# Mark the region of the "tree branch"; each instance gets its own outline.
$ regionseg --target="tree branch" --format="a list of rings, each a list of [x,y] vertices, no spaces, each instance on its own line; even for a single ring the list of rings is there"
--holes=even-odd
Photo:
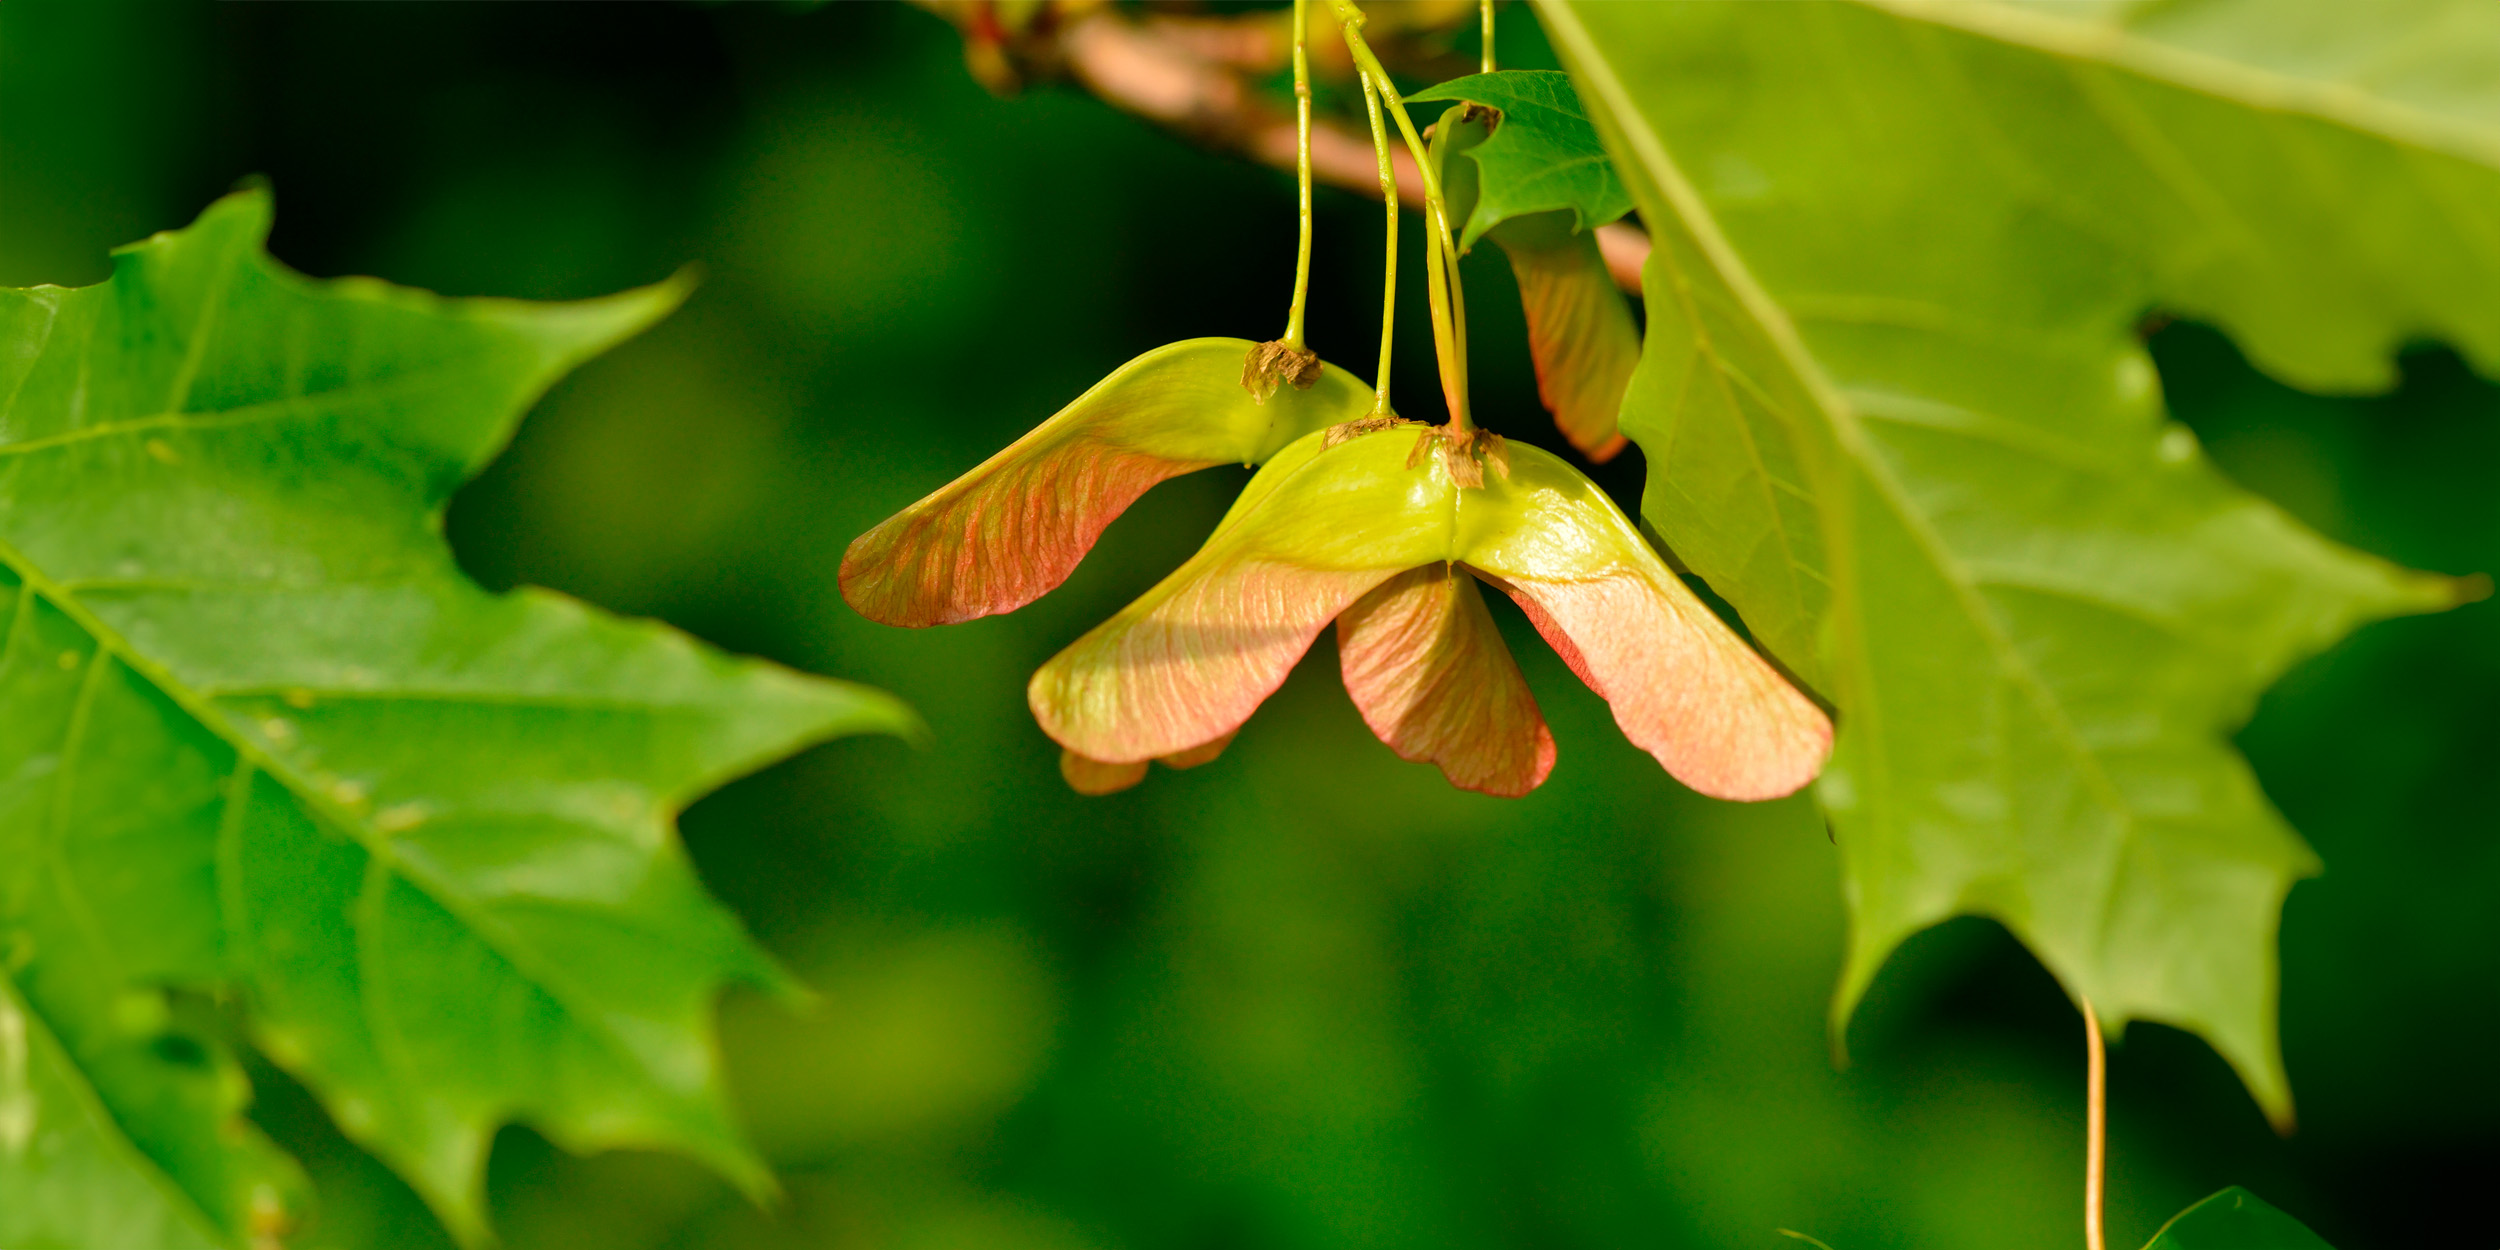
[[[923,0],[924,5],[950,18],[965,33],[968,64],[991,89],[1008,92],[1035,78],[1074,81],[1108,104],[1210,147],[1234,152],[1281,170],[1294,170],[1299,152],[1294,116],[1259,89],[1254,79],[1276,71],[1290,54],[1290,33],[1279,13],[1226,18],[1163,14],[1134,17],[1108,6],[1044,6],[1020,30],[1001,27],[996,6],[983,0]],[[1314,119],[1311,141],[1314,180],[1369,198],[1379,198],[1376,159],[1368,136],[1330,121]],[[1615,222],[1597,229],[1600,250],[1617,285],[1636,295],[1650,244],[1645,232],[1628,222]],[[1419,212],[1423,206],[1422,180],[1408,151],[1394,151],[1402,206]],[[1312,43],[1314,69],[1352,78],[1344,50],[1316,38]]]

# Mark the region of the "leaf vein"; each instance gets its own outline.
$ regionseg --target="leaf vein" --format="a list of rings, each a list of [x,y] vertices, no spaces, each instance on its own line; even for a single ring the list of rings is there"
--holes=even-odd
[[[368,383],[310,394],[293,396],[206,413],[173,410],[108,421],[0,446],[0,457],[26,456],[76,443],[159,430],[232,428],[267,421],[325,415],[333,405],[391,397],[407,390],[417,390],[440,383],[439,370],[411,370],[386,382]]]

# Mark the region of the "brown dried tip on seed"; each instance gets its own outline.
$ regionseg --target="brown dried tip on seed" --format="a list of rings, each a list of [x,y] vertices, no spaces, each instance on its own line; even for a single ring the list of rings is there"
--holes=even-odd
[[[1483,467],[1460,438],[1452,437],[1441,440],[1440,453],[1443,467],[1454,485],[1463,489],[1480,489],[1484,482]]]
[[[1504,480],[1510,479],[1510,462],[1505,439],[1501,435],[1478,430],[1476,440],[1476,454],[1483,462],[1492,466],[1498,476]]]
[[[1245,355],[1242,384],[1257,402],[1264,404],[1280,386],[1289,383],[1299,390],[1309,390],[1322,377],[1322,363],[1317,354],[1309,351],[1297,351],[1280,340],[1257,344]]]
[[[1481,430],[1458,431],[1446,426],[1433,426],[1421,430],[1405,464],[1410,469],[1421,465],[1427,455],[1437,448],[1443,467],[1453,484],[1461,488],[1481,488],[1484,483],[1483,467],[1490,463],[1498,476],[1505,480],[1511,476],[1506,441],[1498,434]]]
[[[1333,448],[1359,437],[1372,433],[1417,423],[1392,415],[1372,415],[1328,426],[1323,436],[1323,448]]]

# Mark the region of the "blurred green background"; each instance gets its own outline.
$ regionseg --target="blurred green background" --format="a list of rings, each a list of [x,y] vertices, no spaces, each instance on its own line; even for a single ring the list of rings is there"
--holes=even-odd
[[[788,1185],[778,1209],[757,1210],[693,1167],[652,1155],[571,1159],[521,1128],[498,1141],[492,1192],[510,1246],[1027,1248],[1782,1247],[1781,1225],[1849,1250],[2076,1245],[2082,1146],[2080,1026],[2059,990],[1998,928],[1965,920],[1918,938],[1885,972],[1836,1070],[1821,1020],[1843,934],[1834,852],[1808,802],[1734,806],[1695,798],[1637,752],[1506,602],[1495,605],[1562,746],[1551,783],[1523,802],[1462,795],[1373,741],[1340,690],[1326,640],[1218,764],[1097,801],[1067,794],[1021,695],[1033,667],[1187,555],[1244,477],[1214,470],[1157,489],[1063,588],[1020,614],[924,633],[873,627],[840,603],[833,574],[850,537],[995,450],[1133,353],[1182,336],[1275,334],[1291,279],[1290,179],[1199,151],[1065,89],[995,100],[972,82],[942,21],[895,5],[194,5],[18,0],[0,6],[0,284],[96,282],[110,247],[180,223],[245,174],[275,181],[278,256],[313,274],[367,273],[455,294],[585,297],[704,265],[704,288],[678,317],[562,384],[449,519],[460,556],[488,584],[541,583],[802,667],[890,687],[927,715],[936,745],[839,742],[732,787],[684,820],[707,880],[824,999],[812,1015],[733,998],[722,1024],[745,1114]],[[2487,1244],[2500,1144],[2500,849],[2490,777],[2500,734],[2500,606],[2371,628],[2284,682],[2243,737],[2270,792],[2328,862],[2288,906],[2284,1016],[2303,1127],[2277,1139],[2219,1060],[2183,1034],[2140,1025],[2114,1054],[2112,1246],[2138,1246],[2168,1214],[2223,1184],[2246,1183],[2346,1249]],[[2500,570],[2500,393],[2434,346],[2410,355],[2394,396],[2318,399],[2266,382],[2210,330],[2173,325],[2153,339],[2173,404],[2235,475],[2330,534],[2419,567]],[[260,1118],[313,1164],[326,1204],[306,1246],[442,1246],[409,1192],[343,1144],[304,1093],[259,1067]],[[1313,342],[1364,374],[1376,348],[1377,207],[1323,191]],[[1559,448],[1536,404],[1507,271],[1491,253],[1470,260],[1481,407],[1496,428]],[[1407,298],[1398,383],[1411,409],[1433,396],[1419,289]],[[1530,16],[1508,8],[1506,56],[1535,63]],[[1634,452],[1602,475],[1629,506],[1640,479]]]

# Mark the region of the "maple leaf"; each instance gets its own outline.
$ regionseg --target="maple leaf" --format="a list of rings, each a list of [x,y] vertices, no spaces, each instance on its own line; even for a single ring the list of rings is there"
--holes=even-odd
[[[836,733],[911,730],[909,711],[880,693],[723,655],[658,624],[625,621],[537,589],[490,595],[460,573],[440,533],[446,497],[503,446],[522,412],[558,375],[672,310],[682,282],[574,304],[442,299],[364,279],[312,282],[263,253],[271,199],[255,189],[218,201],[191,227],[123,250],[107,283],[0,293],[0,854],[0,1245],[240,1244],[277,1238],[296,1216],[295,1169],[239,1118],[247,1095],[231,1053],[195,1009],[207,994],[239,1000],[251,1041],[315,1092],[345,1132],[399,1170],[464,1239],[483,1237],[482,1166],[497,1127],[520,1119],[574,1150],[633,1145],[684,1150],[757,1192],[771,1183],[726,1111],[711,1023],[713,997],[727,983],[780,987],[784,979],[699,883],[672,827],[678,808],[720,781]]]
[[[1819,791],[1842,855],[1853,937],[1833,1011],[1835,1034],[1887,955],[1911,933],[1959,913],[2000,919],[2110,1025],[2151,1018],[2200,1032],[2228,1059],[2278,1124],[2292,1111],[2276,1030],[2276,929],[2285,892],[2317,865],[2224,738],[2282,670],[2370,619],[2450,607],[2475,590],[2336,546],[2224,479],[2165,410],[2136,325],[2152,306],[2216,319],[2270,372],[2306,387],[2348,390],[2388,386],[2394,345],[2428,328],[2488,368],[2500,360],[2500,319],[2490,315],[2500,182],[2482,99],[2412,65],[2420,99],[2386,100],[2363,75],[2414,28],[2332,5],[2292,31],[2263,9],[2225,3],[2098,7],[1920,3],[1618,6],[1554,0],[1539,8],[1651,232],[1647,344],[1621,417],[1651,469],[1642,509],[1679,556],[1736,606],[1760,640],[1839,705],[1840,740]]]

